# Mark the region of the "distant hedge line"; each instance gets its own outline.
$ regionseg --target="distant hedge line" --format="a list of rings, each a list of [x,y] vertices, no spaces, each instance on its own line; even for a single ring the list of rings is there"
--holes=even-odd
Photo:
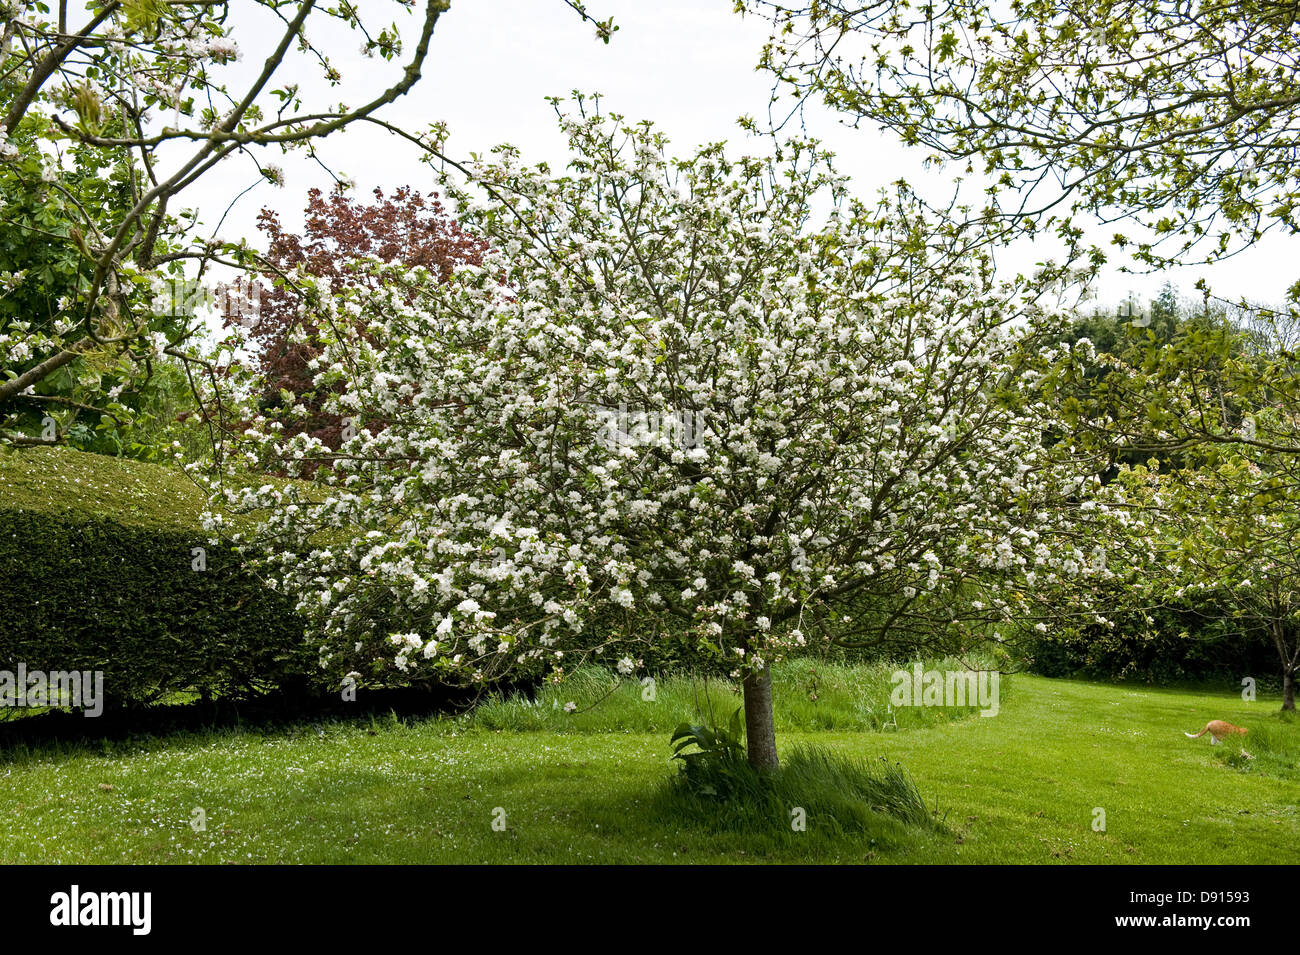
[[[1188,681],[1222,681],[1237,684],[1245,676],[1253,677],[1260,686],[1271,687],[1277,682],[1278,657],[1268,635],[1236,621],[1215,616],[1214,608],[1190,605],[1154,610],[1151,625],[1134,613],[1111,613],[1114,628],[1097,625],[1076,628],[1064,627],[1036,639],[1031,649],[1031,670],[1044,676],[1128,679],[1153,683]]]
[[[286,600],[240,569],[238,560],[227,549],[210,547],[197,533],[171,527],[133,527],[99,515],[0,508],[0,669],[14,671],[20,661],[30,670],[103,670],[105,697],[119,704],[146,704],[173,690],[236,697],[274,688],[304,688],[316,669],[314,652],[306,648],[301,623]],[[194,547],[205,548],[206,569],[194,570]]]

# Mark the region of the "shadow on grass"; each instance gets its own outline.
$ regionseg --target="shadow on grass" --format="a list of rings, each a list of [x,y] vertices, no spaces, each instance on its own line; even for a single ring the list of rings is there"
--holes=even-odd
[[[30,712],[13,708],[0,709],[0,762],[13,751],[74,752],[101,749],[105,743],[133,742],[237,731],[271,735],[293,733],[296,729],[315,724],[372,725],[377,721],[415,721],[465,713],[487,696],[483,689],[450,686],[424,688],[362,689],[351,702],[336,694],[324,695],[276,692],[245,700],[229,699],[197,700],[130,707],[111,702],[100,716],[89,718],[74,709],[49,709]],[[526,681],[506,683],[497,692],[526,693],[533,687]]]

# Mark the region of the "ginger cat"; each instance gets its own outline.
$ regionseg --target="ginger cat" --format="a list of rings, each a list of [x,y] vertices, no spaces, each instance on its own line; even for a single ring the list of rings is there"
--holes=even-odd
[[[1246,735],[1248,730],[1222,720],[1210,720],[1199,734],[1184,733],[1187,737],[1195,739],[1208,733],[1211,735],[1212,745],[1217,744],[1223,738],[1230,734],[1237,734]]]

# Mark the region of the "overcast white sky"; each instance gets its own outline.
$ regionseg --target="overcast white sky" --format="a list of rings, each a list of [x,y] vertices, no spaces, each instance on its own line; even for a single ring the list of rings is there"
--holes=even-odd
[[[684,155],[703,142],[727,138],[738,152],[758,149],[734,123],[741,114],[766,117],[771,77],[754,69],[767,34],[765,21],[733,13],[733,0],[587,0],[593,15],[612,16],[620,28],[608,46],[560,0],[457,0],[439,22],[422,81],[382,115],[404,126],[419,129],[438,119],[449,123],[451,153],[460,156],[506,141],[519,145],[526,160],[562,164],[564,149],[546,95],[566,95],[574,89],[602,93],[605,107],[633,119],[650,119],[670,136],[675,151]],[[1195,278],[1204,275],[1218,294],[1279,303],[1296,275],[1295,241],[1275,235],[1250,252],[1210,268],[1189,267],[1157,278],[1109,274],[1099,290],[1102,300],[1119,302],[1129,290],[1148,298],[1168,277],[1190,294]],[[835,115],[816,104],[807,114],[808,129],[835,149],[841,169],[853,176],[858,193],[864,196],[902,176],[935,201],[946,197],[946,185],[956,173],[923,170],[920,151],[904,149],[889,132],[846,128]],[[363,196],[374,186],[432,188],[432,176],[412,149],[371,128],[357,127],[324,143],[321,151],[335,170],[355,180]],[[286,188],[259,185],[235,206],[221,232],[228,237],[255,235],[254,218],[263,205],[276,209],[287,225],[297,226],[309,186],[329,187],[331,180],[320,168],[306,162],[288,162]],[[344,34],[329,46],[344,76],[343,99],[354,105],[379,81],[390,82],[378,62],[360,56],[360,38]],[[234,196],[256,179],[251,165],[240,165],[211,175],[186,195],[211,226]],[[240,68],[259,65],[257,25],[234,20],[234,36],[247,53]],[[1024,269],[1051,250],[1042,246],[1021,250],[1008,264]]]

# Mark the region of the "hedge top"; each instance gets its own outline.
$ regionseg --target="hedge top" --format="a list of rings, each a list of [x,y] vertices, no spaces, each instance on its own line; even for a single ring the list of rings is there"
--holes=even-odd
[[[0,452],[0,510],[26,510],[67,517],[110,519],[123,525],[148,529],[171,530],[203,535],[199,517],[207,504],[204,492],[179,469],[129,459],[112,457],[59,447],[35,447]]]

